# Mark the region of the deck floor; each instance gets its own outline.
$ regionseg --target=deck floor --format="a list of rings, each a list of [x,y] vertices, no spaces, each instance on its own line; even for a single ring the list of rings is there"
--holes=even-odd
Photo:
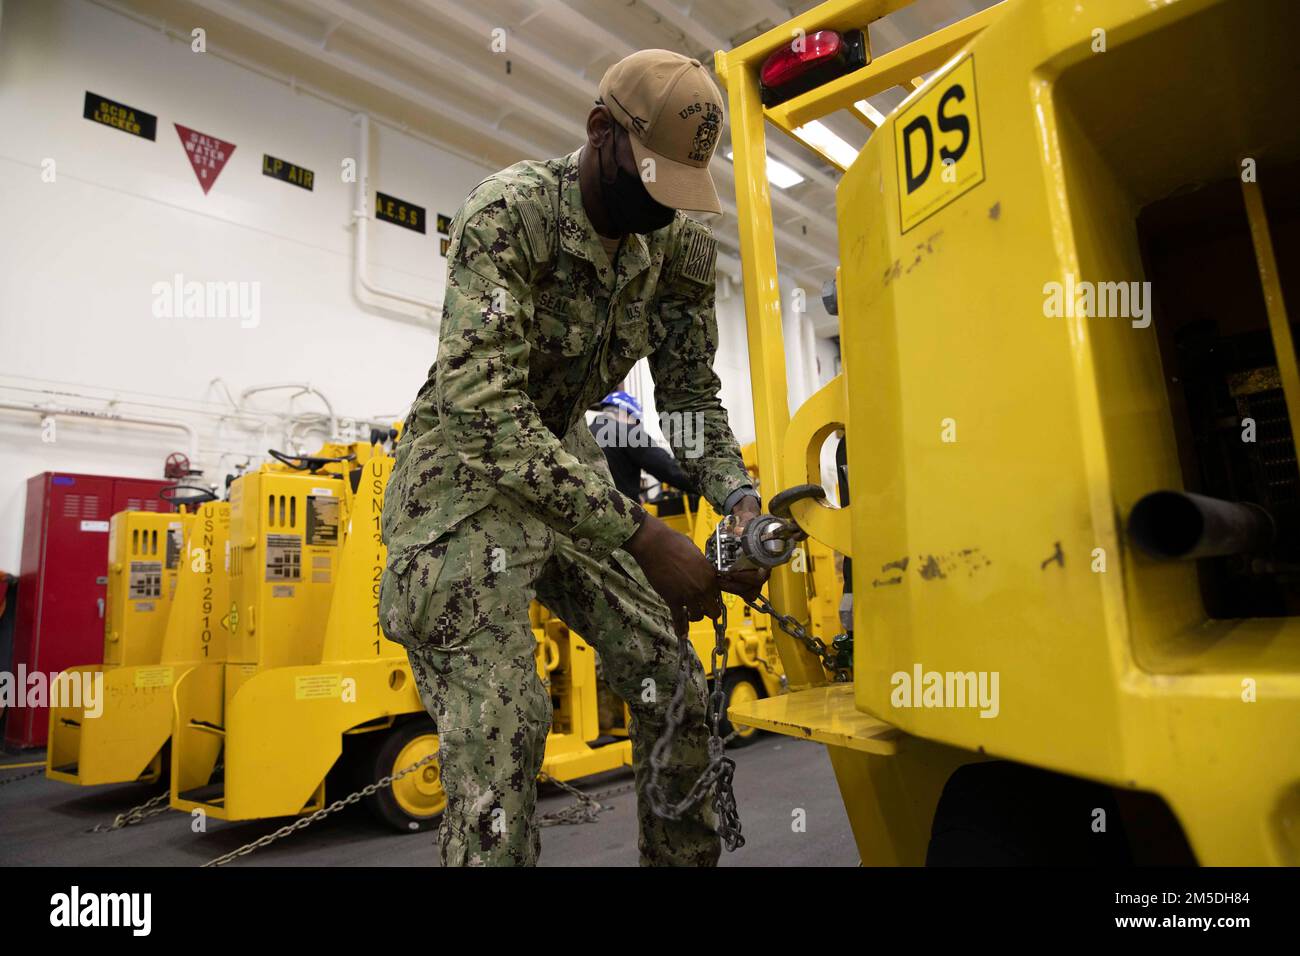
[[[0,786],[0,866],[35,865],[101,866],[196,866],[283,826],[288,819],[233,823],[210,820],[207,833],[191,834],[189,816],[178,812],[163,814],[118,832],[94,834],[84,832],[159,792],[155,785],[121,785],[79,788],[38,777]],[[857,852],[824,746],[769,734],[748,747],[729,752],[737,761],[736,790],[747,846],[721,860],[725,866],[857,866]],[[233,866],[437,865],[433,833],[404,835],[381,828],[363,807],[354,806],[237,862]],[[612,807],[593,824],[548,827],[542,830],[542,866],[633,866],[637,864],[635,798],[629,793],[611,798]],[[594,793],[632,783],[630,768],[577,782],[582,789]],[[573,799],[550,785],[542,788],[538,808],[544,813],[567,806]],[[0,766],[39,759],[39,754],[0,755]],[[792,832],[792,814],[797,807],[805,810],[806,832]],[[0,780],[26,771],[0,769]]]

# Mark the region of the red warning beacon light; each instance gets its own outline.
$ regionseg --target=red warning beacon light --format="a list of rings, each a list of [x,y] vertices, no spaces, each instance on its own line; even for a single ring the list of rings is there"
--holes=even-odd
[[[862,30],[845,31],[820,30],[795,39],[769,56],[760,69],[760,91],[764,106],[774,106],[833,79],[866,65],[867,57],[865,37]]]

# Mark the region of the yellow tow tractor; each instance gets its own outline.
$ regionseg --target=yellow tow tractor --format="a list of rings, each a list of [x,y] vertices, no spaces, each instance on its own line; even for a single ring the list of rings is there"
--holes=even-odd
[[[154,781],[167,771],[166,754],[172,728],[172,687],[191,667],[225,656],[225,633],[218,623],[218,609],[228,604],[227,579],[221,562],[230,516],[225,502],[191,500],[179,513],[121,512],[111,518],[109,540],[109,576],[105,601],[105,663],[68,669],[73,673],[103,673],[102,711],[95,714],[80,706],[51,708],[46,777],[80,785]]]
[[[846,433],[849,502],[831,508],[817,494],[797,495],[789,510],[803,531],[849,558],[853,648],[850,680],[836,682],[804,645],[776,632],[792,693],[731,706],[730,720],[826,744],[863,863],[1193,862],[1209,865],[1300,864],[1300,599],[1296,540],[1300,375],[1282,288],[1295,294],[1294,232],[1300,221],[1300,76],[1290,0],[1008,0],[880,56],[871,51],[867,27],[908,0],[830,0],[715,58],[729,96],[758,450],[768,491],[819,483],[818,452],[832,430]],[[799,129],[842,110],[870,132],[837,186],[839,269],[827,306],[838,314],[844,372],[789,415],[765,144],[767,124],[804,146]],[[772,603],[786,614],[805,617],[804,587],[790,569],[772,574]],[[862,107],[898,87],[906,96],[890,111]]]
[[[382,637],[376,618],[377,588],[385,554],[377,526],[392,460],[376,444],[358,443],[347,445],[327,444],[314,456],[273,455],[277,459],[231,483],[229,549],[230,603],[223,618],[230,632],[227,658],[191,669],[176,685],[170,803],[173,808],[234,820],[312,813],[325,805],[325,779],[340,757],[345,738],[355,738],[357,759],[371,767],[412,764],[436,750],[436,736],[399,724],[402,717],[422,711],[403,649]],[[372,808],[385,817],[402,816],[400,799],[430,819],[440,811],[441,790],[431,760],[425,771],[371,797]]]

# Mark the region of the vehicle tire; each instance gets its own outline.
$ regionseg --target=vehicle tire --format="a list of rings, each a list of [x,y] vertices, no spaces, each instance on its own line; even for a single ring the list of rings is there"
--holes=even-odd
[[[439,764],[436,759],[425,766],[362,800],[378,820],[401,832],[421,832],[436,828],[448,801],[442,785]],[[438,737],[436,727],[428,717],[418,717],[398,725],[386,733],[378,733],[361,756],[361,785],[372,783],[402,770],[438,749]]]
[[[962,766],[948,779],[936,809],[926,859],[926,866],[1131,866],[1131,856],[1114,791],[1103,785],[1003,760]],[[1106,832],[1092,829],[1098,809],[1105,811]]]
[[[750,670],[730,670],[724,675],[723,686],[725,699],[724,712],[719,722],[719,732],[724,739],[737,729],[737,736],[730,741],[727,748],[732,749],[747,746],[757,740],[761,733],[758,729],[750,727],[734,728],[726,715],[726,710],[734,703],[747,703],[765,696],[761,683]]]

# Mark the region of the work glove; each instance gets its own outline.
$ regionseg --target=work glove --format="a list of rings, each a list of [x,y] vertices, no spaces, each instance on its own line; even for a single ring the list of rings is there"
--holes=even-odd
[[[666,603],[672,616],[674,630],[678,636],[685,636],[690,622],[707,617],[715,619],[721,615],[723,609],[719,584],[714,567],[687,536],[674,530],[655,516],[646,514],[637,530],[623,546],[637,562],[651,585]]]

